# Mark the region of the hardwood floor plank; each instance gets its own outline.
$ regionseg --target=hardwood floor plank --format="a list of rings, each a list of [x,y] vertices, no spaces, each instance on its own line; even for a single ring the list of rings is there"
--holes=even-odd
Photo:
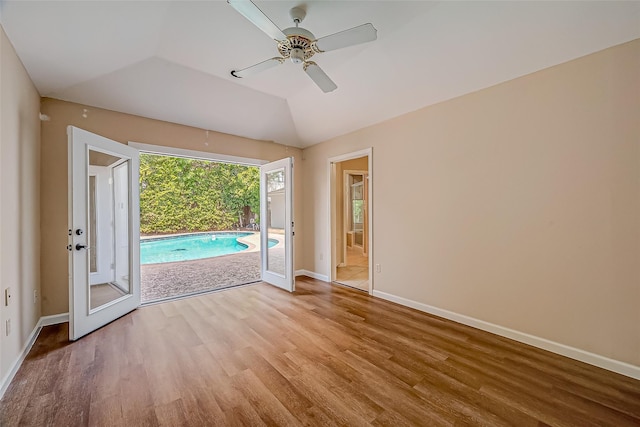
[[[113,395],[109,397],[101,400],[92,401],[90,407],[89,420],[90,418],[89,426],[101,427],[114,426],[124,426],[126,423],[123,417],[121,401],[122,400],[120,395]]]
[[[303,372],[290,380],[295,386],[316,403],[316,408],[324,413],[330,419],[332,423],[345,426],[363,426],[369,424],[357,414],[357,413],[328,388],[308,374]]]
[[[415,424],[410,423],[407,419],[403,417],[398,413],[392,410],[386,410],[378,416],[371,424],[375,426],[401,427],[412,426]]]
[[[189,425],[189,418],[191,414],[187,414],[181,398],[173,401],[155,406],[155,413],[157,418],[160,422],[161,426],[171,427],[176,426],[184,426]]]
[[[279,425],[296,426],[301,425],[299,422],[289,411],[260,380],[250,368],[232,377],[234,385],[243,395],[263,421],[268,425]]]
[[[524,427],[537,425],[538,421],[534,418],[512,407],[503,405],[498,401],[489,398],[484,394],[480,392],[480,386],[470,386],[466,383],[458,380],[461,376],[459,371],[452,370],[446,363],[441,363],[439,368],[426,370],[424,379],[414,388],[420,392],[423,387],[434,388],[445,394],[448,394],[452,400],[458,400],[475,410],[491,413],[503,420],[509,425],[515,425]]]
[[[344,402],[356,413],[364,420],[371,421],[377,417],[379,413],[383,411],[382,407],[372,400],[368,396],[346,379],[326,366],[322,360],[312,359],[302,356],[306,361],[300,365],[301,371],[310,376],[322,384],[322,386],[329,390]]]
[[[510,426],[511,424],[502,419],[490,412],[469,404],[469,401],[464,402],[457,396],[453,395],[431,385],[417,384],[414,388],[424,400],[428,401],[442,410],[451,413],[455,418],[457,422],[465,425],[490,426]]]
[[[21,419],[26,420],[30,420],[30,423],[35,426],[40,426],[47,425],[49,420],[53,419],[56,409],[56,396],[52,393],[43,395],[35,396],[27,401],[26,407],[24,409],[19,418],[11,419],[6,421],[6,425],[19,425]]]
[[[347,350],[343,357],[348,363],[363,374],[365,379],[374,387],[368,387],[367,391],[372,399],[385,409],[396,410],[405,418],[416,425],[424,424],[431,425],[451,425],[455,424],[455,418],[450,414],[446,413],[425,400],[421,399],[414,389],[379,367]]]
[[[313,403],[299,390],[294,387],[274,366],[266,360],[256,351],[252,348],[248,348],[237,352],[237,356],[241,358],[247,366],[251,366],[251,370],[262,383],[268,385],[268,388],[275,398],[295,417],[303,424],[305,418],[298,416],[312,407]]]
[[[304,277],[297,280],[297,291],[291,294],[263,283],[141,308],[70,344],[67,324],[45,327],[0,403],[0,426],[141,426],[380,425],[397,426],[414,425],[621,426],[640,426],[640,382],[536,348],[366,295],[361,292]]]
[[[225,425],[234,426],[268,426],[260,417],[251,404],[245,401],[241,401],[239,404],[227,412],[227,417]]]

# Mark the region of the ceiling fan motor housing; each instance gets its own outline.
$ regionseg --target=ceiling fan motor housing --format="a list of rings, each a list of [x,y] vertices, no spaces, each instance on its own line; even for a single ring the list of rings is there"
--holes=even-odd
[[[287,37],[287,39],[278,42],[278,50],[282,57],[291,59],[296,64],[304,62],[311,58],[315,53],[319,52],[315,46],[315,36],[309,31],[300,27],[291,27],[282,31]]]

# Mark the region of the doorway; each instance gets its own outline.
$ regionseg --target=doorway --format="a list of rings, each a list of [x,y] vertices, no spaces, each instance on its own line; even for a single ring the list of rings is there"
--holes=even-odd
[[[242,165],[196,158],[140,153],[140,227],[141,297],[143,304],[255,282],[261,280],[260,225],[260,168],[256,166]]]
[[[370,149],[330,159],[330,170],[331,182],[330,186],[331,208],[331,281],[370,293],[372,292],[371,269],[371,231],[370,227],[371,217],[371,157]]]
[[[141,281],[142,303],[153,303],[264,281],[289,290],[293,290],[292,231],[292,158],[270,163],[260,160],[137,143],[128,143],[141,151],[140,195],[141,199]],[[156,172],[164,177],[153,177]]]

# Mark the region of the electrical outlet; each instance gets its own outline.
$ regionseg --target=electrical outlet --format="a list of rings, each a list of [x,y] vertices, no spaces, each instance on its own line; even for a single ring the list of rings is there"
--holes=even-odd
[[[33,291],[33,303],[35,304],[37,303],[38,295],[38,291],[39,290],[35,289]]]
[[[377,273],[381,273],[381,264],[376,264],[376,271]]]
[[[7,319],[5,323],[5,326],[6,336],[9,336],[11,331],[11,320],[9,319]]]
[[[10,287],[7,287],[5,290],[5,306],[9,306],[9,305],[11,298],[11,291]]]

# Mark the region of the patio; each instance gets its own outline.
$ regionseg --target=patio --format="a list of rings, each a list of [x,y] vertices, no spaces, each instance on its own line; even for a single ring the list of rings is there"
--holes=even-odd
[[[256,252],[243,252],[235,254],[197,260],[168,263],[141,265],[141,299],[143,303],[168,298],[236,285],[260,280],[260,251]]]
[[[244,284],[261,280],[260,264],[261,260],[261,253],[259,249],[259,233],[239,239],[250,246],[248,250],[232,254],[195,260],[154,264],[144,264],[140,266],[141,278],[141,302],[145,303]],[[277,246],[269,249],[270,259],[270,267],[279,270],[284,268],[284,253],[281,241]],[[280,236],[274,235],[270,233],[269,237],[281,240]]]

